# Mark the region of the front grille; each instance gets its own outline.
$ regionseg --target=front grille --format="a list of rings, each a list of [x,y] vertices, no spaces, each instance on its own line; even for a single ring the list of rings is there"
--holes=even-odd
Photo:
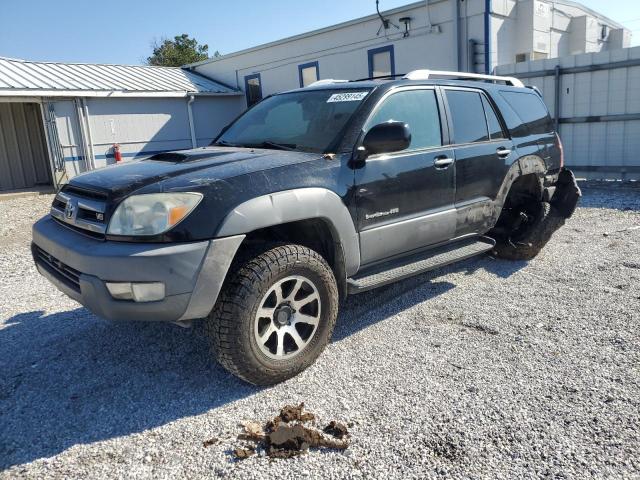
[[[57,209],[63,212],[66,206],[66,201],[64,201],[61,199],[56,197],[53,202],[52,207]]]
[[[52,204],[51,211],[52,217],[64,225],[94,238],[104,239],[107,225],[106,218],[106,197],[103,197],[99,194],[74,187],[66,186],[62,191],[57,194]]]
[[[45,269],[56,278],[70,288],[80,293],[80,281],[79,283],[80,272],[66,265],[33,243],[32,247],[32,251],[34,259],[41,267]]]

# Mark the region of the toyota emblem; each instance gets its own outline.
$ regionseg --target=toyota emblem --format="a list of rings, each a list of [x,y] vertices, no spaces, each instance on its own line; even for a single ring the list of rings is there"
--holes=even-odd
[[[75,206],[69,200],[66,205],[64,213],[66,219],[72,219],[75,211]]]

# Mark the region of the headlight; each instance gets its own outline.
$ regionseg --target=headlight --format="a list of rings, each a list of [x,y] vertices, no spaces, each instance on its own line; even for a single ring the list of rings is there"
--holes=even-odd
[[[133,195],[122,202],[117,208],[111,219],[107,230],[107,234],[136,236],[139,235],[156,235],[168,231],[189,215],[202,199],[202,193],[160,193],[158,194],[149,194]]]

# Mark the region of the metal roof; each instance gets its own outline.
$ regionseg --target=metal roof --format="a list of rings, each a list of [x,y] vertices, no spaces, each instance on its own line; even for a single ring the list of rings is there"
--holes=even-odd
[[[198,73],[175,67],[141,66],[27,61],[0,57],[0,96],[27,96],[120,97],[183,97],[191,95],[237,95],[242,93],[237,90],[228,87]]]

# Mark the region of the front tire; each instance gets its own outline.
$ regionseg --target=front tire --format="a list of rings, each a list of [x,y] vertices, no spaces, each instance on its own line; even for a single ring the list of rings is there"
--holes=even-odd
[[[246,261],[231,274],[206,324],[206,330],[217,358],[224,368],[246,381],[258,385],[269,385],[281,382],[295,376],[313,363],[330,340],[337,316],[338,306],[338,292],[335,278],[330,267],[320,254],[306,247],[298,245],[284,245],[274,247]]]

